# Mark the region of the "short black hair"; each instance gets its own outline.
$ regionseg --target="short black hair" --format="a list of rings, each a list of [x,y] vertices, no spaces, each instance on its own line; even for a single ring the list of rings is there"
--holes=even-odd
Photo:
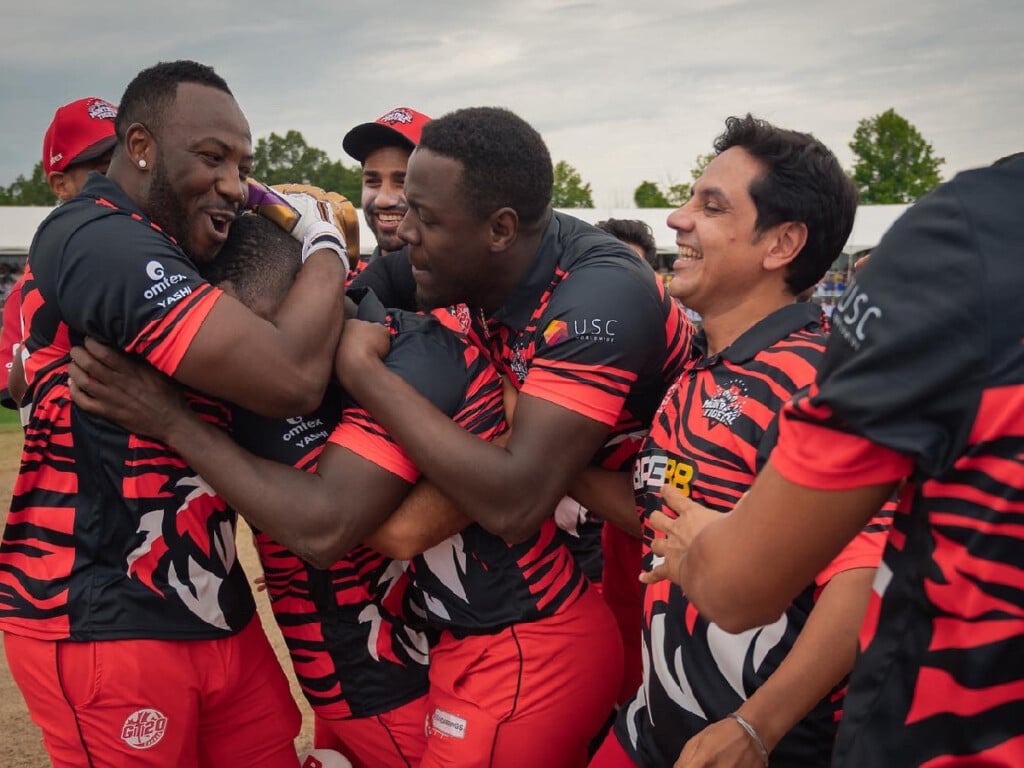
[[[713,143],[717,155],[733,147],[740,147],[763,164],[766,170],[763,176],[751,183],[749,191],[757,210],[755,229],[759,234],[782,222],[803,222],[807,228],[807,243],[786,269],[786,283],[792,293],[797,295],[820,280],[841,252],[852,230],[858,199],[857,187],[843,170],[834,154],[812,135],[779,128],[749,114],[744,117],[731,117],[726,120],[726,131]]]
[[[639,246],[643,252],[644,258],[656,271],[659,267],[656,242],[650,226],[642,220],[621,219],[609,218],[609,219],[597,222],[595,226],[628,244]]]
[[[179,83],[193,83],[215,88],[233,96],[225,81],[210,67],[188,59],[170,62],[161,62],[138,73],[127,87],[121,99],[115,123],[115,131],[119,141],[124,141],[128,127],[134,123],[143,123],[152,133],[158,133],[161,127],[165,111],[174,101]]]
[[[198,266],[201,275],[215,286],[229,280],[237,299],[251,308],[261,299],[271,301],[275,306],[284,300],[301,266],[301,244],[268,219],[254,214],[245,214],[232,223],[227,240],[215,258]]]
[[[530,225],[540,222],[550,207],[553,183],[553,170],[549,152],[540,134],[524,120],[507,109],[492,107],[476,107],[457,110],[424,125],[419,147],[434,153],[458,161],[463,167],[462,190],[466,201],[479,218],[484,218],[500,208],[509,207],[515,210],[523,224]]]

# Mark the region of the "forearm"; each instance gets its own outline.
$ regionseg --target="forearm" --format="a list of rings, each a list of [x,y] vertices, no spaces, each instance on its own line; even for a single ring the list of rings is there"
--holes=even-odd
[[[569,490],[570,496],[597,516],[637,538],[641,536],[641,524],[636,508],[631,473],[608,470],[588,466],[576,478]]]
[[[311,255],[300,271],[294,284],[275,316],[274,323],[281,337],[281,349],[295,368],[302,385],[321,396],[333,371],[334,356],[341,333],[344,317],[344,269],[337,255],[331,251],[320,250]],[[320,401],[314,396],[310,400]],[[283,374],[278,370],[275,375]]]
[[[791,601],[863,527],[887,500],[896,485],[891,483],[839,491],[823,491],[799,486],[787,480],[769,463],[731,513],[706,527],[692,542],[676,579],[702,615],[732,633],[773,622]],[[807,530],[815,530],[816,536],[806,536]]]
[[[825,587],[793,647],[774,673],[737,711],[751,724],[771,751],[781,739],[850,673],[856,660],[858,635],[869,597],[875,568],[859,568],[838,574]]]
[[[398,560],[408,560],[422,553],[460,531],[472,522],[436,486],[425,480],[421,480],[401,504],[376,531],[369,536],[365,543],[376,551]]]
[[[568,478],[579,472],[589,456],[583,458],[580,444],[583,440],[600,445],[603,434],[595,438],[579,435],[577,440],[562,446],[535,439],[548,425],[530,422],[543,422],[536,410],[558,417],[549,405],[529,407],[521,399],[512,433],[506,446],[485,442],[462,429],[401,378],[378,360],[363,362],[346,380],[352,394],[390,433],[424,474],[464,512],[486,529],[512,542],[521,541],[534,533],[568,489]],[[558,469],[558,461],[568,465]]]
[[[239,446],[227,433],[184,410],[170,421],[164,441],[223,498],[251,524],[304,559],[316,565],[333,562],[338,555],[358,543],[362,531],[353,529],[346,538],[346,519],[336,507],[322,477],[302,471],[288,465],[258,457]]]

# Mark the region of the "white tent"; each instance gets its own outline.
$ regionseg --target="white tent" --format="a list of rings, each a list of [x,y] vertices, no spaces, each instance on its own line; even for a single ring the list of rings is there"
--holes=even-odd
[[[23,256],[27,254],[35,230],[51,209],[43,207],[0,206],[0,256]],[[639,219],[651,226],[659,252],[671,252],[675,250],[675,233],[665,224],[670,209],[609,208],[605,209],[573,209],[564,211],[592,224],[608,218]],[[875,246],[888,228],[906,209],[908,205],[876,205],[872,206],[861,206],[858,210],[852,233],[844,249],[846,253],[855,253]],[[360,212],[360,244],[362,252],[367,253],[373,251],[374,239]]]

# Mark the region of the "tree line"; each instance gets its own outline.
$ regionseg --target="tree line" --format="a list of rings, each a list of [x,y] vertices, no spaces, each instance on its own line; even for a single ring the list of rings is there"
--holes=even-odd
[[[932,146],[913,125],[892,109],[860,121],[849,144],[856,159],[849,173],[859,189],[861,202],[868,204],[909,203],[930,191],[942,181],[939,169],[945,158],[936,156]],[[283,136],[275,133],[258,140],[254,152],[253,176],[269,184],[293,182],[310,184],[339,192],[359,207],[361,192],[361,169],[330,158],[324,150],[309,145],[299,131],[289,130]],[[633,200],[638,208],[675,208],[689,199],[691,186],[714,156],[711,152],[697,156],[691,171],[691,182],[661,184],[645,179],[634,190]],[[555,208],[594,208],[591,184],[584,181],[578,170],[564,160],[555,163],[552,203]],[[0,205],[53,205],[57,202],[46,182],[40,161],[28,177],[21,175],[9,186],[0,186]]]

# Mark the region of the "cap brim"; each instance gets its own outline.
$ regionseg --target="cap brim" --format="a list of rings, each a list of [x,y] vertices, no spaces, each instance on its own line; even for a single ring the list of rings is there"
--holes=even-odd
[[[395,146],[404,147],[410,150],[415,149],[415,144],[400,132],[385,125],[374,122],[359,125],[350,130],[345,136],[342,143],[344,151],[358,162],[363,163],[368,155],[375,149],[386,146]]]
[[[87,147],[70,160],[64,168],[95,159],[110,151],[116,146],[117,142],[116,136],[108,136]]]

